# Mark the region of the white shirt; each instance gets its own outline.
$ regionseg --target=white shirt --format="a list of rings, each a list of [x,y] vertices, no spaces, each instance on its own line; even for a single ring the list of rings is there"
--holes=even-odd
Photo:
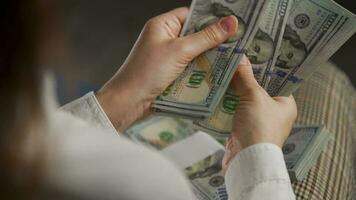
[[[52,147],[47,167],[46,184],[48,188],[76,199],[96,199],[109,200],[113,199],[136,200],[186,200],[195,199],[188,181],[180,170],[167,158],[154,151],[137,145],[118,135],[115,129],[96,99],[94,93],[90,93],[85,96],[67,105],[61,111],[52,111],[48,113],[50,132],[49,143]],[[226,174],[226,186],[230,200],[286,200],[295,199],[281,149],[273,144],[258,144],[245,149],[234,158]]]

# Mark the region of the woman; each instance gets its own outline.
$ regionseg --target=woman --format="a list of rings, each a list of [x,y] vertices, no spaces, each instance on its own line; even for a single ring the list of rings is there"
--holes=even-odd
[[[149,115],[152,102],[182,72],[189,62],[202,53],[222,43],[235,34],[238,28],[238,21],[232,16],[223,18],[199,32],[189,36],[180,38],[178,36],[188,12],[188,8],[179,8],[154,18],[148,21],[128,58],[114,77],[101,89],[95,94],[90,93],[78,100],[67,105],[62,110],[57,110],[52,89],[43,71],[36,66],[44,66],[52,50],[48,48],[48,41],[38,41],[39,36],[44,36],[42,27],[46,27],[49,21],[40,23],[40,19],[50,19],[46,16],[38,16],[39,11],[48,10],[48,1],[23,1],[21,5],[10,1],[3,1],[1,7],[1,24],[4,29],[1,33],[0,67],[1,71],[1,90],[4,95],[1,99],[0,154],[1,193],[8,199],[21,199],[25,198],[45,199],[195,199],[186,179],[172,163],[156,153],[132,143],[121,137],[114,136],[123,131],[137,120]],[[249,61],[245,57],[240,64],[233,81],[237,93],[242,99],[234,120],[233,137],[229,140],[224,161],[226,171],[226,184],[230,199],[294,199],[281,148],[289,133],[296,116],[296,107],[293,97],[281,97],[271,98],[258,84],[254,78]]]

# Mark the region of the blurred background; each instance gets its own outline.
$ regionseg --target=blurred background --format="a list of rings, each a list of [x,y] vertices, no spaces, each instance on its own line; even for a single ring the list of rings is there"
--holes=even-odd
[[[63,18],[64,32],[65,38],[70,56],[66,64],[59,69],[56,73],[58,81],[58,91],[61,105],[81,96],[89,91],[96,90],[108,80],[118,69],[129,53],[145,22],[152,17],[180,6],[189,6],[191,1],[189,0],[172,1],[168,0],[132,1],[104,0],[62,0],[61,14]],[[344,71],[347,73],[356,86],[356,60],[353,59],[356,55],[356,34],[330,59],[335,63]],[[335,1],[354,13],[356,13],[356,2],[352,0],[337,0]]]

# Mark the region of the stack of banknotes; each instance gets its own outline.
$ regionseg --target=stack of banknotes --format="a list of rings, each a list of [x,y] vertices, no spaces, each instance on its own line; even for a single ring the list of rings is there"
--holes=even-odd
[[[222,168],[222,161],[224,154],[224,148],[223,141],[219,138],[214,138],[208,134],[194,129],[189,121],[176,118],[157,116],[153,116],[137,124],[126,131],[126,135],[133,141],[159,151],[164,155],[170,157],[181,169],[186,175],[191,182],[193,190],[198,198],[202,200],[228,199],[225,186],[224,175]],[[330,135],[325,128],[318,126],[295,126],[282,149],[289,174],[292,181],[302,181],[316,162],[327,143]]]
[[[192,129],[189,122],[186,122],[180,119],[165,117],[156,117],[154,116],[134,126],[126,131],[126,135],[133,141],[158,151],[165,156],[171,158],[187,177],[191,184],[192,190],[197,198],[200,200],[227,200],[228,196],[226,191],[224,173],[222,167],[222,162],[224,155],[224,146],[209,135],[205,133]]]
[[[225,138],[230,133],[232,118],[239,103],[239,98],[229,86],[233,75],[243,55],[247,56],[252,64],[255,76],[260,85],[272,96],[289,96],[325,62],[356,32],[356,16],[332,0],[193,0],[190,13],[182,32],[182,36],[188,35],[201,30],[215,22],[221,17],[233,15],[237,17],[239,24],[238,32],[224,43],[197,57],[154,103],[155,112],[157,115],[178,117],[192,120],[196,128]]]
[[[292,181],[301,181],[307,176],[309,171],[318,159],[324,148],[327,144],[329,140],[330,134],[324,127],[318,126],[295,126],[292,131],[290,135],[283,147],[283,151],[284,157],[290,177]]]

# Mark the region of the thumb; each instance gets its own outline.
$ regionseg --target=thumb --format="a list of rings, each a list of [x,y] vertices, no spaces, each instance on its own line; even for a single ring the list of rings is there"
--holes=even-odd
[[[189,55],[189,57],[194,58],[207,51],[210,49],[215,47],[224,42],[231,37],[237,32],[238,22],[236,16],[230,16],[219,19],[220,20],[210,25],[201,31],[187,36],[182,38],[181,42],[183,43],[182,45],[187,47],[185,53]]]
[[[256,88],[260,87],[254,76],[251,63],[250,62],[246,56],[244,55],[239,64],[236,72],[234,76],[232,81],[232,85],[234,88],[237,96],[243,96],[248,93],[253,92]]]

